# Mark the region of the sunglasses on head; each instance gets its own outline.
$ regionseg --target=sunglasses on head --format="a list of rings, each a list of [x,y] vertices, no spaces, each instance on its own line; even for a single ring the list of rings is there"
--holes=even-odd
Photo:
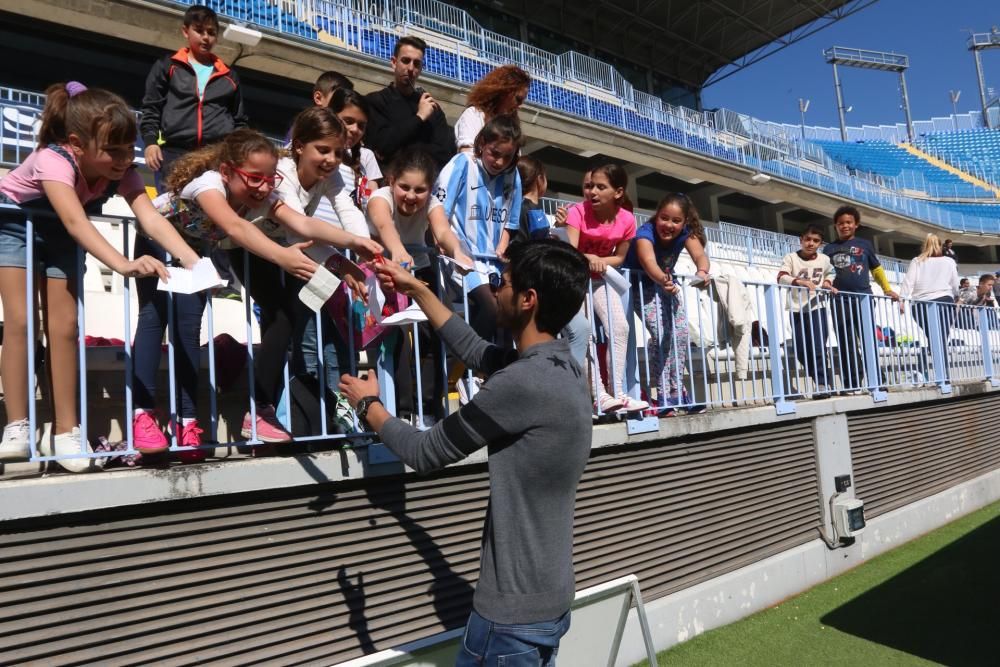
[[[494,293],[498,292],[502,288],[504,284],[503,278],[501,274],[494,273],[490,273],[488,277],[490,289]]]

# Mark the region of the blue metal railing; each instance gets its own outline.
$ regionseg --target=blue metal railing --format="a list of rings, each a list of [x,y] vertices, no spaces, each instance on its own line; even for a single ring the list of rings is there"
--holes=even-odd
[[[629,340],[624,359],[611,344],[604,383],[613,388],[617,377],[628,395],[645,398],[655,412],[771,403],[780,412],[793,411],[799,398],[837,392],[869,392],[876,401],[884,399],[884,389],[934,384],[947,394],[954,382],[1000,381],[1000,323],[996,309],[908,300],[902,309],[887,298],[865,294],[810,294],[806,289],[720,276],[703,287],[695,286],[692,277],[679,272],[674,277],[681,290],[675,297],[641,279],[641,272],[623,270],[626,287],[623,291],[603,290],[603,299],[621,299]],[[135,455],[132,421],[131,285],[126,279],[122,290],[124,405],[120,407],[125,448],[115,452],[39,453],[35,436],[39,422],[34,378],[29,371],[28,388],[32,462]],[[81,289],[77,301],[81,441],[85,443],[95,435],[93,413],[107,417],[106,397],[88,394],[88,351],[85,344],[87,293]],[[329,428],[323,374],[323,344],[318,345],[321,426],[313,433],[295,438],[297,442],[330,442],[372,437],[353,424],[355,433],[344,433]],[[602,328],[593,316],[596,282],[586,300],[592,340],[590,377],[598,394],[603,379],[596,363],[598,342],[606,342],[616,328],[612,307],[606,309],[612,319]],[[396,404],[392,350],[384,346],[367,350],[369,365],[378,371],[385,404],[393,412]],[[253,416],[253,315],[249,293],[252,275],[244,274],[247,382],[246,396],[237,399]],[[210,441],[220,422],[214,361],[213,310],[209,299],[208,330]],[[417,424],[425,424],[422,379],[417,366],[414,414]],[[176,389],[173,342],[168,336],[168,377],[171,397]],[[249,440],[236,437],[206,448],[261,444],[253,432]],[[121,249],[129,248],[132,220],[121,223]],[[31,313],[34,301],[33,277],[29,270],[25,299]],[[356,374],[359,360],[352,347],[347,371]],[[169,400],[170,424],[178,424],[177,402]],[[417,325],[411,325],[417,361],[421,356]],[[27,345],[28,369],[35,369],[34,345]],[[174,427],[169,451],[185,451],[178,441]],[[317,316],[318,340],[323,341],[323,319]],[[27,322],[27,340],[34,340],[34,323]],[[290,410],[283,419],[290,432],[294,427]],[[33,247],[28,245],[28,267],[33,266]],[[442,354],[442,370],[447,378],[448,358]],[[26,213],[29,234],[36,219]],[[640,415],[631,415],[630,422],[646,423]],[[468,298],[460,297],[468,320]],[[82,250],[78,280],[83,284]],[[452,407],[441,395],[445,411]]]

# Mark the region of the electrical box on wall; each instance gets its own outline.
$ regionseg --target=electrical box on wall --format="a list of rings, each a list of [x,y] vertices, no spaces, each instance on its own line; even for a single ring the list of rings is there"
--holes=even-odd
[[[856,499],[843,499],[835,501],[832,506],[832,516],[837,535],[841,539],[854,537],[862,532],[865,526],[864,507],[863,501]]]

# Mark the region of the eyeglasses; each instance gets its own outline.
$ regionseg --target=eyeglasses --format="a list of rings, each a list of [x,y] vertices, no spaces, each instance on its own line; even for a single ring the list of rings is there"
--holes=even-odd
[[[230,165],[232,170],[240,176],[247,187],[253,189],[260,188],[266,184],[273,188],[279,187],[283,180],[283,176],[277,173],[270,176],[265,176],[261,174],[250,173],[243,170],[234,165]]]
[[[490,289],[495,294],[499,292],[505,285],[510,283],[505,283],[501,274],[494,273],[490,273],[488,277]]]

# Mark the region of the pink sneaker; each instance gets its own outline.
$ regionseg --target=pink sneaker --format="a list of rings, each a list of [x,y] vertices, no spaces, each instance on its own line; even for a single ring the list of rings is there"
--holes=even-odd
[[[157,424],[155,418],[149,413],[145,411],[136,414],[133,419],[133,426],[134,448],[142,454],[154,454],[161,453],[167,450],[169,446],[166,437]]]
[[[180,446],[187,447],[198,447],[202,445],[201,436],[203,431],[198,425],[197,421],[193,421],[186,424],[182,427]],[[207,458],[207,454],[204,450],[198,449],[197,450],[177,451],[178,459],[183,463],[201,463]]]
[[[273,406],[258,406],[256,412],[256,419],[257,439],[262,442],[269,443],[284,443],[292,441],[293,437],[281,424],[277,418]],[[241,432],[242,437],[248,440],[252,437],[251,422],[251,414],[248,412],[243,421]]]

